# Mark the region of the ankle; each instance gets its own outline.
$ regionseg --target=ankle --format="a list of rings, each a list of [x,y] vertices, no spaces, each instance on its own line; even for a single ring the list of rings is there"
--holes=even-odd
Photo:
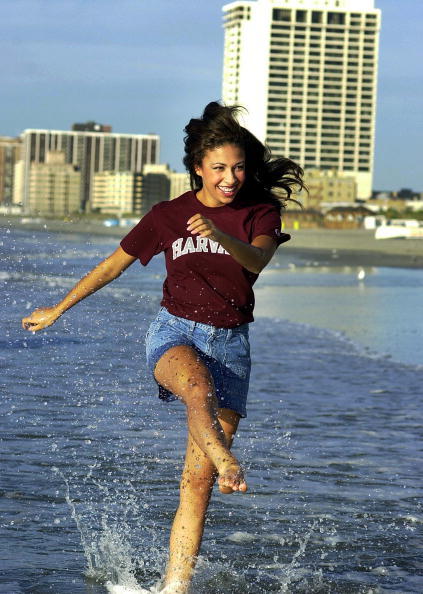
[[[183,580],[172,580],[167,582],[161,590],[159,594],[188,594],[190,582],[189,581]]]

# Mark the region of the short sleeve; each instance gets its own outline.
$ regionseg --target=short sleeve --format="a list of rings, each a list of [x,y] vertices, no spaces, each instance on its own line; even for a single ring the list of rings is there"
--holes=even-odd
[[[261,235],[269,236],[274,239],[278,246],[283,243],[288,241],[292,238],[289,234],[281,232],[281,218],[279,213],[276,208],[270,205],[265,205],[258,210],[254,216],[252,228],[252,240]]]
[[[152,257],[160,253],[163,249],[159,231],[157,228],[156,218],[152,209],[140,221],[121,241],[120,245],[125,252],[132,256],[137,257],[145,267]]]

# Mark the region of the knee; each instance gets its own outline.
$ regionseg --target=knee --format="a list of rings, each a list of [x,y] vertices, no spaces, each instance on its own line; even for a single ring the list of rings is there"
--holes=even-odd
[[[180,371],[179,378],[182,387],[186,390],[194,391],[200,393],[206,393],[213,390],[213,380],[208,370],[202,366],[194,367],[188,367]]]
[[[192,374],[188,373],[181,377],[179,385],[180,391],[180,396],[187,405],[204,405],[210,402],[214,397],[214,388],[213,381],[208,374]]]

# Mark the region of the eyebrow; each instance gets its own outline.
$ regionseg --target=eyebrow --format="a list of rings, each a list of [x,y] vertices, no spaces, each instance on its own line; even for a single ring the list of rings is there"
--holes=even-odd
[[[211,165],[222,165],[226,166],[226,163],[220,162],[213,162],[215,163],[211,163]],[[245,162],[243,159],[242,161],[237,162],[234,166],[241,165],[239,164],[244,164]]]

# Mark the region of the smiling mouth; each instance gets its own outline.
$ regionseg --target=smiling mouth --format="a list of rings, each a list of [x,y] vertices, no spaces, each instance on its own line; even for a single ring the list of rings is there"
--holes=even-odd
[[[234,195],[238,187],[238,184],[236,184],[232,186],[217,186],[219,190],[225,194],[225,196],[230,196]]]

